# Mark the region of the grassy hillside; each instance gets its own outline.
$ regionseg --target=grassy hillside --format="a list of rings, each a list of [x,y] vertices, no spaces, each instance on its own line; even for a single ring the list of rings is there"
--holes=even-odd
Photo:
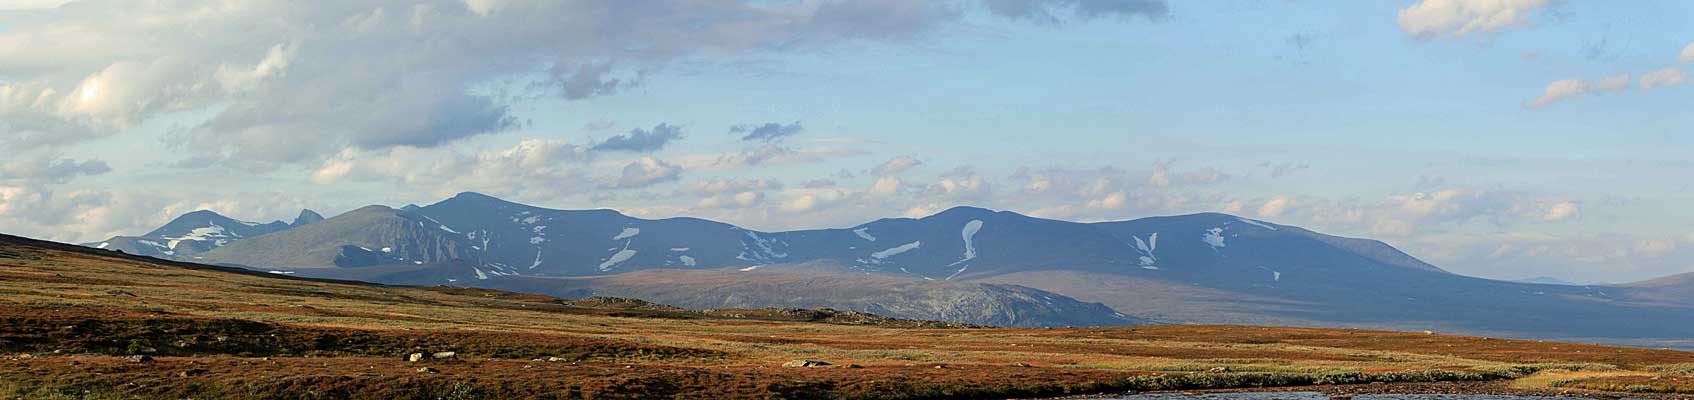
[[[1119,314],[1103,305],[1080,302],[1064,296],[1020,286],[921,280],[888,276],[840,273],[834,274],[771,272],[762,269],[748,271],[726,270],[647,270],[607,276],[559,278],[541,277],[500,277],[485,281],[469,281],[476,286],[568,297],[603,295],[638,298],[695,309],[785,307],[820,308],[833,307],[908,318],[966,322],[1000,326],[1118,326],[1146,324],[1146,321]]]
[[[1522,394],[1575,390],[1580,384],[1606,388],[1607,382],[1564,379],[1562,374],[1591,373],[1585,379],[1686,379],[1693,352],[1378,331],[1220,326],[1168,326],[1083,329],[987,329],[857,318],[831,319],[796,311],[750,310],[701,313],[622,301],[570,302],[548,297],[477,289],[400,287],[304,279],[132,257],[63,245],[0,236],[0,355],[0,398],[1007,398],[1144,390],[1175,390],[1379,382],[1462,382]],[[407,354],[455,352],[451,360],[408,362]],[[842,368],[784,367],[784,363],[799,359],[826,361]],[[1503,382],[1521,378],[1519,387],[1507,389]]]

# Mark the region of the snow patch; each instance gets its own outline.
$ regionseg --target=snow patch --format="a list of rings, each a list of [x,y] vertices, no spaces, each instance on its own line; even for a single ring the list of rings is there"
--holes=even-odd
[[[384,247],[380,249],[381,252],[386,253],[392,253],[393,249],[390,247]]]
[[[1236,218],[1241,222],[1252,225],[1264,228],[1269,230],[1276,231],[1279,229],[1269,225],[1262,222],[1244,218],[1240,218]]]
[[[640,234],[641,230],[638,228],[627,227],[622,229],[621,233],[613,237],[611,240],[618,241],[634,237]]]
[[[487,274],[484,273],[481,269],[473,267],[475,274],[479,280],[487,280],[488,278]]]
[[[454,234],[458,234],[460,233],[452,229],[445,225],[438,225],[438,228],[446,232]]]
[[[541,220],[541,216],[531,216],[524,218],[520,221],[527,225],[533,225]]]
[[[852,230],[853,233],[859,237],[867,241],[874,242],[878,239],[869,233],[869,228],[867,227],[865,228],[860,228]]]
[[[1136,244],[1136,249],[1139,253],[1138,259],[1138,263],[1141,268],[1151,270],[1159,270],[1157,265],[1158,259],[1155,253],[1157,244],[1158,232],[1150,233],[1148,240],[1144,240],[1139,237],[1132,236]]]
[[[1202,241],[1215,249],[1226,247],[1223,235],[1222,237],[1223,228],[1219,227],[1216,228],[1212,228],[1206,231],[1202,236]]]
[[[921,247],[921,241],[916,241],[907,244],[877,252],[870,255],[875,260],[879,262],[884,259],[917,249]]]
[[[108,247],[110,245],[109,242],[104,242],[99,244],[96,248],[100,249],[104,249]]]
[[[273,274],[286,275],[290,275],[295,274],[295,271],[288,271],[270,270],[272,271],[267,271],[268,273]]]
[[[548,240],[545,238],[540,236],[536,236],[529,239],[529,243],[534,244],[540,244],[545,242]]]
[[[977,255],[973,240],[975,235],[981,230],[984,224],[982,220],[972,220],[963,227],[961,233],[964,242],[965,248],[962,259],[949,265],[950,266],[964,264],[961,268],[948,276],[945,280],[950,280],[966,271],[970,265],[966,262],[976,259]]]
[[[788,257],[787,253],[777,251],[775,246],[780,245],[786,247],[787,243],[777,239],[766,238],[752,231],[744,231],[745,235],[752,240],[751,246],[746,240],[742,241],[743,250],[737,257],[737,259],[748,261],[764,261],[774,259],[779,259]]]
[[[748,272],[753,271],[757,269],[762,266],[749,266],[751,267],[742,268],[737,271],[744,272]]]
[[[537,249],[537,253],[535,258],[530,267],[529,265],[529,269],[534,269],[542,265],[542,253],[540,249]]]
[[[684,266],[694,267],[698,265],[696,260],[690,256],[684,255],[679,257]]]
[[[685,252],[690,250],[690,248],[684,247],[681,247],[677,248],[671,248],[670,251],[677,252]]]
[[[597,267],[601,271],[608,271],[621,263],[632,259],[637,253],[637,251],[628,249],[629,243],[626,243],[623,249],[614,254],[604,262]]]
[[[974,237],[982,228],[984,224],[982,220],[972,220],[964,226],[961,233],[965,246],[965,250],[963,258],[960,262],[972,260],[978,256],[973,241]]]
[[[207,227],[195,228],[187,234],[181,237],[171,238],[164,238],[168,240],[168,248],[175,250],[180,242],[187,240],[190,241],[205,241],[214,238],[225,238],[229,237],[223,227],[214,224]]]

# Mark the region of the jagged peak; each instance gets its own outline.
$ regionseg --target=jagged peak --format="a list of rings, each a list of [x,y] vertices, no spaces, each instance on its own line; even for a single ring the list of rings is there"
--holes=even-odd
[[[304,225],[324,220],[325,219],[321,214],[309,209],[303,209],[290,225],[295,227]]]

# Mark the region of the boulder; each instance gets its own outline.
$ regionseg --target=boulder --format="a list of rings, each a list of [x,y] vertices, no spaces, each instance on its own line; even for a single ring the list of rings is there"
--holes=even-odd
[[[456,360],[457,356],[456,352],[452,352],[437,352],[432,354],[431,358],[439,361]]]
[[[424,360],[426,356],[424,353],[412,353],[405,359],[409,362],[420,362]]]
[[[793,360],[783,364],[784,367],[820,368],[833,366],[833,364],[827,362],[814,360]]]
[[[440,371],[433,368],[427,367],[422,367],[417,370],[417,373],[426,374],[435,374]]]
[[[126,357],[126,360],[133,363],[137,363],[148,362],[153,361],[153,357],[146,355],[134,355]]]

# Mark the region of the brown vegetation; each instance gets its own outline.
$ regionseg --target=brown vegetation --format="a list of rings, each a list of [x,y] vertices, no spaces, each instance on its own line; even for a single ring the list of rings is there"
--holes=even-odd
[[[995,329],[888,319],[859,314],[806,310],[686,310],[614,298],[579,301],[479,289],[400,287],[304,279],[131,257],[0,236],[0,398],[394,398],[932,398],[1035,397],[1129,391],[1275,387],[1386,382],[1462,382],[1499,381],[1562,371],[1621,371],[1625,373],[1544,379],[1543,387],[1670,393],[1688,381],[1681,369],[1694,362],[1694,353],[1600,346],[1379,331],[1221,326],[1171,326],[1083,329]],[[842,368],[790,368],[782,364],[801,359],[826,361]],[[409,362],[408,353],[457,352],[451,359]]]

